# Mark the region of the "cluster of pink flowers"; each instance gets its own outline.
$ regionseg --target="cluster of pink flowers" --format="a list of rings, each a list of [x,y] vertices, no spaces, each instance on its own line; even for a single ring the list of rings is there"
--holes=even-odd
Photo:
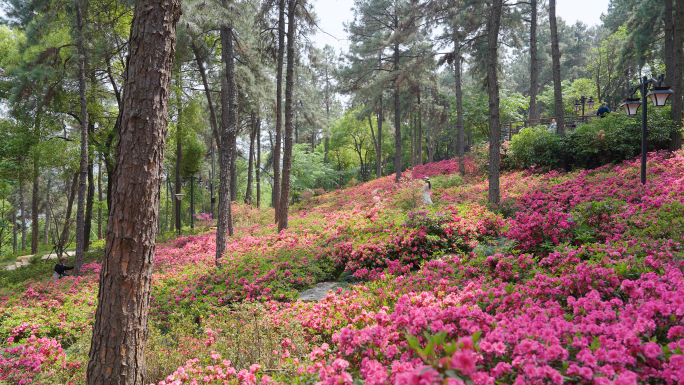
[[[51,373],[43,373],[50,370],[62,370],[67,368],[66,357],[59,342],[54,339],[48,338],[38,338],[34,335],[30,335],[23,343],[7,348],[2,349],[0,356],[0,380],[8,381],[11,383],[17,383],[21,385],[32,383],[35,376],[42,373],[48,375]],[[7,342],[11,345],[15,338],[10,337]]]
[[[212,351],[210,356],[213,362],[208,365],[202,365],[197,358],[188,360],[185,365],[180,367],[164,380],[152,385],[179,385],[186,384],[195,385],[199,383],[210,384],[226,384],[230,381],[242,385],[267,385],[276,383],[267,375],[259,372],[261,369],[260,365],[256,364],[251,365],[249,370],[245,369],[238,371],[232,366],[230,360],[223,360],[218,352]]]

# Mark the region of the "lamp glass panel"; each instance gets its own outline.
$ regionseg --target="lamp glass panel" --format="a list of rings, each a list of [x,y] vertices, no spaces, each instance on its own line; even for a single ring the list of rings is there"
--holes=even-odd
[[[628,113],[629,116],[636,116],[641,105],[641,103],[631,103],[627,104],[629,112]]]
[[[653,105],[657,107],[664,107],[671,93],[667,92],[659,92],[655,91],[657,92],[653,92],[648,95],[653,103]]]

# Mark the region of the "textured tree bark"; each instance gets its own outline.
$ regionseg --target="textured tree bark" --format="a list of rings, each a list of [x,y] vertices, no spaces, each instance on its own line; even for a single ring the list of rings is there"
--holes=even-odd
[[[75,172],[73,178],[70,190],[67,201],[67,207],[65,217],[61,234],[62,235],[58,234],[59,238],[57,248],[56,246],[58,256],[61,257],[64,250],[68,242],[70,222],[73,208],[73,203],[77,194],[79,172]]]
[[[98,194],[98,200],[100,203],[98,206],[97,210],[98,220],[97,218],[98,234],[98,239],[102,239],[102,210],[101,203],[103,199],[102,188],[102,166],[100,161],[98,159],[98,178],[97,182]]]
[[[395,140],[395,157],[394,161],[395,173],[395,182],[399,183],[401,176],[402,160],[402,156],[401,152],[402,148],[401,129],[400,99],[398,79],[394,78],[394,110]],[[399,71],[400,48],[398,42],[395,42],[393,56],[394,62],[394,66],[393,70],[396,72]],[[398,20],[395,14],[395,27],[398,27]],[[395,8],[395,12],[396,14],[396,6]]]
[[[378,111],[378,133],[377,138],[378,142],[376,152],[377,161],[376,170],[376,174],[377,178],[382,177],[382,136],[383,114],[383,96],[381,92],[380,97]]]
[[[232,25],[221,29],[222,60],[225,66],[225,73],[222,77],[222,125],[221,140],[222,144],[219,149],[220,169],[219,203],[217,221],[216,265],[220,266],[220,260],[225,252],[227,236],[233,234],[231,200],[231,181],[230,177],[231,171],[232,152],[235,141],[237,118],[237,101],[233,52]]]
[[[92,159],[89,159],[88,164],[88,182],[86,200],[85,218],[84,229],[84,252],[89,250],[92,226],[92,221],[93,205],[95,189],[93,169],[93,163]],[[92,124],[88,126],[92,127]]]
[[[195,43],[194,39],[191,39],[191,46],[199,71],[202,81],[209,109],[210,115],[210,122],[212,129],[213,135],[216,139],[219,146],[220,146],[220,134],[218,129],[218,125],[210,89],[208,82],[205,68],[198,48]]]
[[[461,57],[461,38],[459,33],[455,30],[454,35],[454,63],[455,85],[455,91],[457,106],[457,151],[456,151],[459,161],[459,172],[461,175],[465,175],[465,163],[464,159],[465,139],[464,126],[463,103]]]
[[[237,128],[237,122],[236,125],[236,131],[235,136],[232,140],[230,144],[231,150],[231,160],[230,179],[231,185],[230,194],[230,198],[231,202],[237,201],[237,150],[236,146]]]
[[[676,20],[674,35],[674,72],[671,83],[675,92],[671,107],[671,117],[679,129],[682,125],[682,101],[684,97],[684,87],[682,80],[684,73],[684,0],[678,0],[676,3],[675,15],[674,20]],[[670,143],[669,150],[674,151],[682,148],[682,133],[678,130],[670,135]]]
[[[256,207],[259,208],[261,207],[261,181],[260,177],[261,159],[261,144],[260,140],[261,132],[260,127],[261,129],[261,119],[258,119],[256,130],[256,191]]]
[[[539,113],[536,100],[539,86],[538,85],[539,70],[538,65],[537,31],[537,0],[530,0],[531,13],[530,30],[530,90],[529,119],[539,119]]]
[[[40,199],[39,190],[39,185],[40,171],[38,163],[38,159],[34,159],[33,166],[32,200],[31,207],[32,205],[32,211],[31,215],[32,219],[31,227],[32,229],[31,246],[31,250],[32,254],[38,253],[39,243],[39,203]]]
[[[24,190],[24,186],[21,180],[19,183],[19,200],[20,210],[21,232],[21,251],[26,250],[26,218],[25,207]]]
[[[675,35],[675,24],[673,18],[674,9],[673,0],[664,0],[664,12],[663,16],[664,28],[664,51],[667,79],[666,77],[666,82],[673,87],[673,77],[676,71],[675,52],[675,47],[674,43]]]
[[[293,137],[293,116],[294,118],[293,103],[294,71],[295,53],[296,25],[296,18],[295,11],[298,0],[288,0],[288,20],[287,43],[287,60],[286,77],[285,100],[285,135],[282,172],[281,189],[278,228],[279,232],[288,227],[290,183],[290,179],[292,163]]]
[[[417,130],[416,153],[416,157],[417,165],[422,165],[423,145],[422,119],[422,115],[421,94],[420,87],[418,87],[417,94],[418,109],[417,118]]]
[[[252,126],[250,132],[250,143],[248,163],[248,178],[246,191],[245,196],[245,204],[252,205],[252,192],[253,174],[254,152],[255,138],[257,126],[257,118],[253,112],[251,115],[251,120]]]
[[[413,112],[409,112],[409,126],[410,148],[410,165],[412,168],[415,167],[416,163],[415,158],[416,158],[415,153],[415,142],[414,138],[415,136],[414,131],[415,121],[415,117]]]
[[[44,238],[44,245],[48,246],[49,242],[49,237],[50,215],[50,197],[51,181],[51,177],[48,173],[47,182],[45,210],[45,215]]]
[[[178,113],[177,118],[178,123],[176,126],[176,154],[175,177],[175,194],[180,194],[182,186],[181,173],[182,151],[182,126],[181,122],[183,110],[182,105],[181,85],[180,74],[176,78],[177,83],[176,98],[177,109]],[[174,213],[176,228],[182,231],[182,213],[181,209],[182,201],[174,198],[175,209]]]
[[[122,117],[116,154],[116,164],[112,180],[112,202],[106,234],[105,256],[100,275],[98,306],[95,316],[86,380],[87,385],[144,384],[144,353],[148,332],[149,303],[158,216],[159,193],[163,175],[164,146],[168,120],[168,103],[176,41],[176,26],[181,13],[180,0],[136,0],[129,41],[129,55],[126,68]]]
[[[563,101],[562,96],[562,88],[560,70],[560,56],[558,37],[556,15],[556,0],[549,0],[549,14],[552,45],[552,68],[554,87],[554,102],[556,122],[556,131],[561,136],[565,136]]]
[[[285,42],[285,14],[286,0],[279,0],[278,47],[276,90],[276,124],[275,143],[273,165],[273,177],[272,204],[275,210],[275,223],[279,222],[280,199],[281,193],[281,175],[280,168],[282,140],[282,83]]]
[[[84,45],[82,5],[80,0],[76,0],[77,30],[77,49],[79,57],[79,91],[81,115],[81,134],[79,176],[79,183],[76,222],[76,244],[75,265],[74,274],[79,277],[83,260],[85,248],[85,213],[86,187],[88,175],[88,117],[86,95],[86,61]]]
[[[491,204],[498,204],[500,200],[499,180],[500,164],[500,143],[501,137],[499,107],[499,91],[497,67],[498,67],[498,38],[501,20],[503,0],[494,0],[492,5],[490,18],[488,24],[487,63],[487,78],[489,98],[489,140],[490,144],[489,149],[489,179],[488,202]]]

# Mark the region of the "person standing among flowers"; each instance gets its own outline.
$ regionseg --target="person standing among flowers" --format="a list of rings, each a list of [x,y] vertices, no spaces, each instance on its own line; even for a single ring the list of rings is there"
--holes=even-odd
[[[422,188],[422,200],[424,205],[432,205],[433,203],[430,196],[431,189],[431,185],[429,177],[427,177],[427,176],[423,178],[425,182]]]

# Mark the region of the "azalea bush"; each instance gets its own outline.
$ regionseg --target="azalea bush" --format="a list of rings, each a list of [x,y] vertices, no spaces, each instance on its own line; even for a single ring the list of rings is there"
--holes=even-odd
[[[466,159],[465,176],[458,176],[458,160],[423,165],[404,173],[399,184],[390,176],[327,193],[319,191],[292,209],[289,229],[277,234],[270,210],[234,203],[235,235],[227,241],[227,252],[216,266],[215,231],[182,236],[157,245],[150,308],[150,336],[146,354],[148,381],[157,384],[488,384],[678,384],[684,376],[684,187],[684,152],[671,153],[649,153],[649,183],[640,185],[638,159],[570,173],[532,169],[504,173],[501,178],[502,203],[496,207],[486,207],[487,183],[473,158]],[[12,383],[83,383],[97,295],[100,261],[94,260],[85,266],[86,276],[55,281],[20,275],[0,290],[0,379]],[[434,206],[402,206],[424,175],[440,182],[433,185]],[[316,304],[298,301],[298,294],[321,281],[347,281]]]

